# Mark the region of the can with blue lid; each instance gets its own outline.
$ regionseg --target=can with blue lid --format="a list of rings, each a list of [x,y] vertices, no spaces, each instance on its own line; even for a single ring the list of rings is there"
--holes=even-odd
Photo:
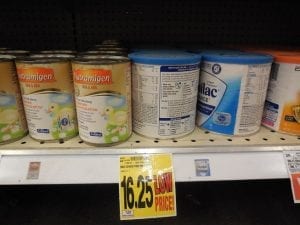
[[[132,87],[133,109],[133,130],[138,133],[144,136],[161,139],[176,138],[187,134],[193,131],[195,127],[195,122],[198,84],[199,80],[199,66],[201,58],[200,55],[184,52],[182,51],[152,50],[150,51],[142,51],[129,54],[129,57],[132,61]]]
[[[273,60],[272,56],[260,54],[252,54],[240,52],[219,52],[204,52],[202,55],[203,62],[201,67],[201,71],[199,85],[197,109],[197,117],[196,124],[202,128],[214,132],[227,135],[247,135],[257,132],[260,128],[263,110],[268,84],[271,66]]]

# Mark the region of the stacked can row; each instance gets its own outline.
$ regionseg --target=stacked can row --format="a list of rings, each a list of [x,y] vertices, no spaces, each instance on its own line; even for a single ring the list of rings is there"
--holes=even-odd
[[[258,131],[263,117],[263,124],[273,129],[299,135],[300,104],[299,99],[299,61],[299,55],[292,53],[277,54],[271,78],[265,110],[264,105],[271,67],[273,58],[269,55],[244,53],[235,51],[204,51],[194,54],[176,50],[165,50],[163,51],[139,51],[129,54],[132,63],[132,80],[130,62],[128,58],[120,56],[109,56],[98,53],[81,54],[70,62],[73,57],[70,53],[45,52],[16,60],[17,71],[16,75],[13,61],[7,57],[1,61],[1,81],[0,142],[15,140],[27,134],[27,128],[22,103],[22,98],[24,106],[30,136],[38,140],[51,140],[66,139],[76,136],[79,128],[79,137],[90,144],[109,145],[127,140],[131,134],[132,127],[131,116],[133,110],[133,130],[144,136],[163,139],[180,137],[193,131],[196,124],[205,129],[218,133],[229,135],[246,135]],[[292,95],[280,95],[281,86],[291,84]],[[279,68],[278,63],[280,59],[284,65],[283,72]],[[292,99],[297,92],[296,99],[287,103],[285,99]],[[18,81],[21,88],[22,97],[18,90]],[[199,73],[201,56],[202,60],[200,78]],[[278,77],[286,81],[277,81]],[[274,52],[266,52],[274,56]],[[283,106],[286,102],[289,106]]]

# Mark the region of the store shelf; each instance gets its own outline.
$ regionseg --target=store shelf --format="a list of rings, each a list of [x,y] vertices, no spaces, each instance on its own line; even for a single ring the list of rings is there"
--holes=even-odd
[[[173,158],[176,181],[180,182],[187,181],[226,180],[265,179],[286,178],[288,177],[282,153],[284,151],[291,151],[300,150],[300,137],[287,135],[271,131],[265,128],[261,128],[260,132],[250,136],[240,137],[231,137],[213,134],[197,128],[193,133],[182,138],[169,140],[156,140],[145,138],[135,134],[126,142],[112,147],[96,147],[85,144],[77,137],[62,143],[46,143],[34,141],[30,137],[26,137],[16,142],[0,146],[0,153],[1,157],[0,166],[0,184],[61,184],[94,183],[118,183],[119,160],[119,156],[125,154],[140,154],[173,153]],[[209,159],[211,176],[196,176],[195,159]],[[30,162],[41,162],[39,177],[38,179],[27,179],[28,168]]]

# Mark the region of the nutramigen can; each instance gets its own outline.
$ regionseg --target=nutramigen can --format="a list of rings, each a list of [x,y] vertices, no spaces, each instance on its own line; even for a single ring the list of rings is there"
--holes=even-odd
[[[133,62],[132,68],[133,94],[133,130],[142,135],[148,137],[163,139],[180,137],[192,132],[195,127],[196,106],[197,98],[197,90],[199,78],[199,64],[201,59],[200,55],[178,51],[171,51],[167,50],[163,51],[142,51],[129,54]]]
[[[286,52],[274,51],[270,53],[275,57],[275,61],[273,64],[269,87],[268,90],[265,106],[262,123],[265,126],[274,130],[285,133],[295,135],[300,135],[300,53],[292,52]]]
[[[19,139],[25,136],[28,132],[24,111],[23,107],[21,94],[18,82],[14,61],[15,56],[3,55],[5,56],[0,55],[0,144],[14,141]]]
[[[19,79],[23,100],[30,136],[37,140],[49,141],[60,140],[65,140],[76,136],[78,132],[73,91],[74,90],[72,80],[71,65],[69,59],[55,58],[42,58],[36,59],[29,57],[27,57],[22,59],[16,60],[17,71]]]
[[[72,66],[76,99],[76,105],[79,128],[79,135],[82,140],[88,143],[96,145],[110,145],[122,142],[128,139],[132,133],[131,104],[131,73],[130,62],[127,57],[115,57],[87,59],[82,57],[77,58],[72,61]]]
[[[260,54],[250,54],[239,52],[233,52],[229,53],[223,52],[209,52],[207,53],[203,52],[203,62],[201,68],[197,109],[197,125],[212,132],[228,135],[246,135],[254,133],[258,131],[260,127],[264,104],[273,57]]]

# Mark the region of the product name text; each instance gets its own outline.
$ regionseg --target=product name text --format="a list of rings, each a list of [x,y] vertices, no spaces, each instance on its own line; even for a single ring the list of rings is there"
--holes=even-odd
[[[31,68],[19,68],[17,71],[20,82],[37,83],[45,83],[55,82],[56,80],[54,76],[54,72],[53,69],[49,68],[35,67]]]
[[[83,84],[112,84],[112,75],[111,70],[97,69],[77,69],[73,71],[74,75],[74,80],[76,83]]]
[[[206,96],[213,97],[213,98],[217,97],[218,90],[215,88],[211,88],[205,85],[207,84],[204,83],[200,83],[199,88],[199,93]]]

